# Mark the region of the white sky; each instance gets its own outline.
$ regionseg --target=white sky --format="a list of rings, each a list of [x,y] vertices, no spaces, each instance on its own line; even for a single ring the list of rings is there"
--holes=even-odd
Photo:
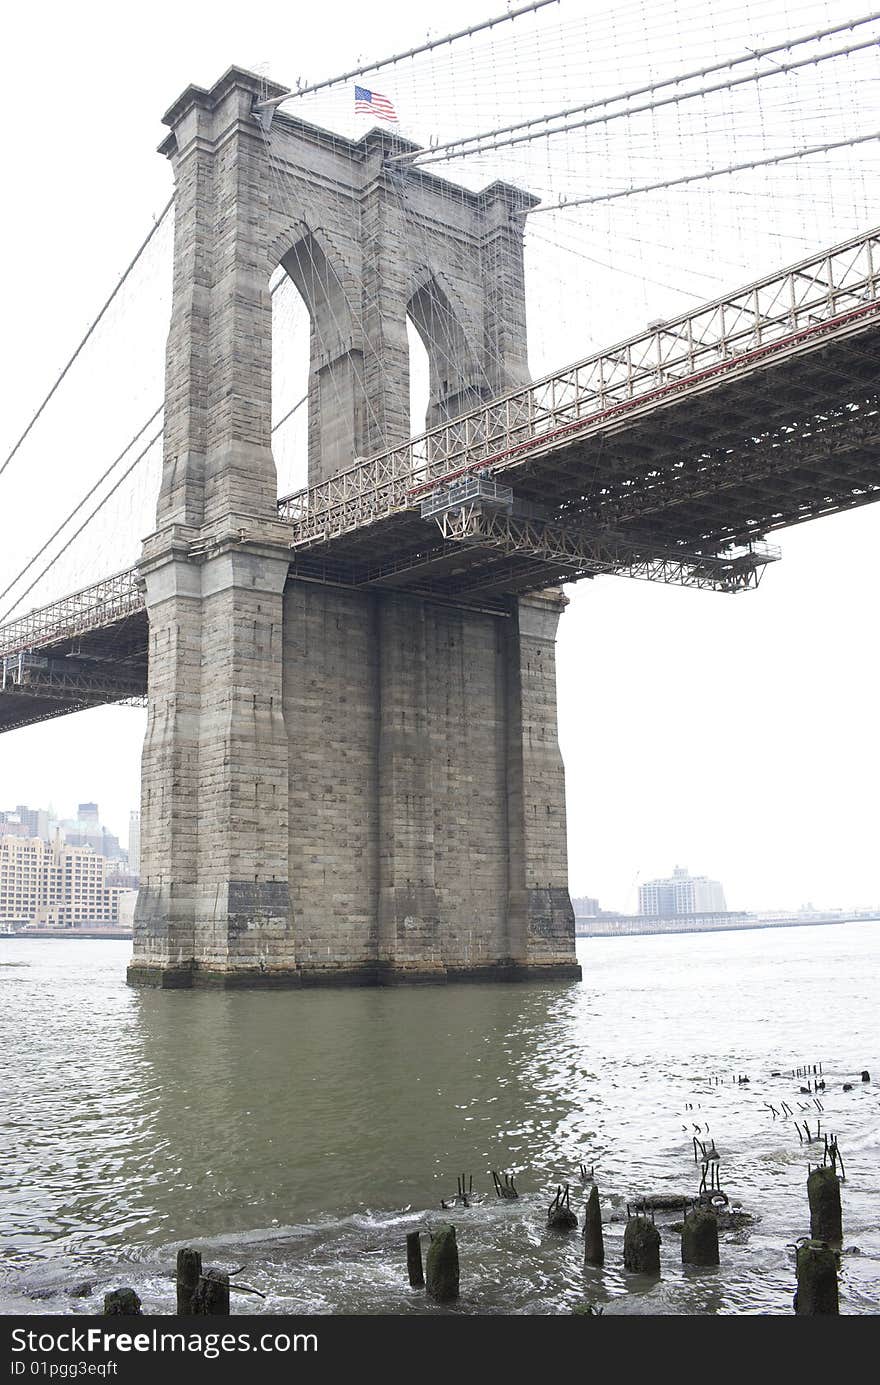
[[[605,908],[635,908],[635,883],[683,865],[723,880],[731,908],[880,903],[875,796],[880,764],[874,709],[878,679],[876,558],[880,513],[869,507],[776,536],[785,553],[757,593],[728,597],[605,578],[572,587],[559,643],[560,728],[567,773],[572,893],[598,895]],[[87,0],[75,6],[8,7],[3,20],[6,113],[2,146],[8,210],[1,227],[4,319],[0,435],[4,456],[169,196],[171,171],[154,149],[164,134],[160,114],[190,81],[209,86],[233,61],[290,85],[341,71],[494,14],[502,0],[422,6],[332,0],[307,18],[291,3],[155,3],[143,11]],[[527,239],[531,369],[541,373],[880,221],[876,203],[878,148],[862,147],[664,193],[533,218]],[[462,135],[613,92],[864,13],[852,0],[753,0],[753,4],[687,0],[562,0],[561,4],[422,62],[388,69],[364,81],[396,101],[405,134],[422,142]],[[436,171],[479,187],[500,175],[550,197],[612,190],[877,129],[877,48],[739,92],[496,156],[436,167]],[[160,235],[133,285],[0,482],[0,590],[159,402],[168,296],[167,238]],[[66,816],[80,800],[98,800],[106,823],[126,839],[129,808],[137,806],[142,711],[107,707],[0,737],[0,808],[51,803]],[[152,501],[156,467],[144,468],[54,572],[59,591],[133,562]],[[354,134],[349,88],[300,106],[305,117]],[[56,594],[44,581],[21,609]],[[297,475],[279,440],[279,472]],[[876,24],[827,48],[880,32]],[[292,401],[276,390],[276,418]]]

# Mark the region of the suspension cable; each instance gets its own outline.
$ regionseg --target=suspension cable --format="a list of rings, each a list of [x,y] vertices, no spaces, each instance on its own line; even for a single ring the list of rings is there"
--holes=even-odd
[[[658,190],[709,179],[740,171],[758,168],[840,148],[852,146],[880,139],[880,131],[840,141],[817,145],[795,151],[758,160],[749,161],[654,183],[627,188],[613,193],[576,198],[555,203],[540,204],[532,208],[515,211],[513,215],[527,216],[539,212],[567,210],[577,206],[611,201],[640,193]]]
[[[168,201],[162,211],[88,329],[33,416],[5,459],[0,466],[0,476],[14,457],[92,335],[132,271],[173,206],[174,200],[173,195]]]
[[[631,116],[755,82],[875,46],[880,40],[876,38],[770,68],[718,83],[654,100],[633,107],[596,116],[588,120],[535,131],[532,127],[592,111],[725,69],[827,36],[880,18],[879,13],[800,38],[793,38],[769,48],[749,51],[746,55],[724,61],[704,69],[663,79],[629,91],[508,126],[452,141],[426,149],[390,156],[388,163],[406,162],[421,167],[430,163],[479,154]]]
[[[28,561],[25,566],[0,593],[0,601],[13,589],[45,552],[51,544],[87,503],[118,464],[125,456],[162,411],[164,405],[160,405],[138,431],[119,455],[115,458],[89,490],[40,548]]]
[[[45,552],[52,543],[83,508],[103,483],[163,410],[164,402],[151,415],[93,485],[40,548],[0,593],[0,601],[15,587]],[[273,435],[308,399],[308,393],[293,405],[271,429]],[[141,452],[135,462],[141,461],[160,434],[156,434],[145,450]],[[11,611],[29,593],[25,592],[15,601]],[[85,524],[90,523],[100,509],[100,505],[89,517]],[[63,549],[51,562],[62,555]],[[103,499],[108,499],[112,491]],[[119,480],[125,479],[129,472]],[[48,571],[48,566],[41,575]]]
[[[59,551],[32,581],[0,618],[0,625],[6,622],[16,608],[33,589],[54,564],[69,548],[146,455],[161,437],[163,429],[160,427],[150,440],[134,459],[91,513],[65,543]]]
[[[259,111],[275,108],[288,101],[347,81],[354,77],[370,73],[464,38],[544,7],[552,3],[560,3],[560,0],[532,0],[532,3],[521,6],[462,30],[425,43],[411,49],[309,85],[298,86],[296,90],[277,97],[255,103],[254,110]]]

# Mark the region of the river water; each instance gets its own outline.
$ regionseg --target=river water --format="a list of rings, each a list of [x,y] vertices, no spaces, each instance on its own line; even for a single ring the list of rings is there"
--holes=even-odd
[[[841,1312],[864,1315],[880,1311],[878,964],[880,923],[692,935],[581,940],[582,983],[219,994],[130,990],[124,980],[128,942],[0,940],[0,1038],[3,1069],[0,1158],[0,1312],[95,1312],[106,1288],[133,1284],[149,1312],[174,1312],[172,1268],[179,1245],[198,1245],[207,1263],[235,1269],[266,1298],[233,1296],[233,1312],[562,1314],[588,1300],[610,1313],[787,1314],[795,1285],[791,1244],[810,1229],[804,1180],[817,1146],[800,1145],[792,1119],[774,1118],[767,1105],[786,1100],[799,1118],[838,1134],[845,1165]],[[755,1221],[722,1235],[720,1269],[682,1268],[674,1214],[658,1215],[663,1260],[660,1280],[624,1273],[621,1252],[627,1199],[645,1193],[698,1191],[692,1141],[695,1124],[718,1145],[724,1189]],[[405,1280],[405,1233],[448,1219],[455,1222],[460,1250],[462,1298],[454,1309],[436,1309]],[[558,1183],[572,1182],[572,1206],[583,1212],[580,1162],[593,1167],[605,1218],[606,1268],[583,1268],[583,1240],[546,1231],[546,1208]],[[793,1066],[823,1063],[822,1114],[799,1089]],[[442,1214],[439,1199],[455,1195],[457,1174],[466,1173],[485,1200]],[[492,1192],[491,1169],[513,1172],[521,1197],[500,1202]],[[92,1295],[71,1299],[69,1289],[87,1279]]]

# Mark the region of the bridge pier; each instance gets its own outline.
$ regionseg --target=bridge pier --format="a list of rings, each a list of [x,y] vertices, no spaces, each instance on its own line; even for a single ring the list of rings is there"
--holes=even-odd
[[[142,881],[135,918],[135,955],[128,976],[133,983],[186,986],[198,970],[200,985],[269,979],[295,966],[287,877],[288,748],[282,709],[282,594],[288,567],[287,552],[267,536],[263,543],[219,540],[204,562],[184,562],[148,543],[141,569],[146,581],[151,643],[148,722],[142,765]]]
[[[567,880],[563,770],[556,737],[554,639],[564,599],[555,593],[513,601],[505,615],[491,615],[395,593],[352,592],[319,584],[291,582],[283,598],[283,646],[266,645],[282,689],[282,721],[273,720],[272,695],[229,698],[212,691],[228,669],[202,683],[204,703],[195,711],[184,695],[161,704],[155,687],[144,755],[144,883],[138,903],[131,983],[176,986],[380,984],[579,977]],[[168,621],[181,616],[179,601],[172,597],[152,608]],[[178,690],[185,681],[179,661],[171,665]],[[162,863],[158,879],[149,872],[153,857]],[[271,592],[250,599],[263,607]],[[152,634],[163,644],[155,614]],[[265,680],[266,659],[255,671]]]
[[[502,185],[456,198],[420,173],[404,189],[381,134],[351,146],[301,122],[278,117],[269,146],[251,108],[266,84],[233,68],[210,91],[189,87],[165,116],[176,181],[174,295],[167,356],[164,465],[155,532],[146,542],[140,567],[149,619],[149,712],[142,775],[142,879],[129,981],[164,986],[363,984],[579,976],[567,884],[563,771],[556,738],[554,643],[563,597],[550,593],[495,602],[494,612],[395,589],[290,577],[290,530],[278,518],[271,440],[271,274],[280,263],[297,282],[313,319],[311,479],[323,479],[351,460],[366,415],[386,428],[383,443],[405,438],[408,398],[407,305],[429,349],[434,413],[475,385],[492,395],[526,374],[521,208],[530,198]],[[341,353],[353,371],[345,389],[315,393]]]

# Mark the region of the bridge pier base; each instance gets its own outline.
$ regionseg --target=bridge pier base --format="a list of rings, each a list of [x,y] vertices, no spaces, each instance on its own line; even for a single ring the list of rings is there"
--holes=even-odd
[[[286,883],[267,881],[243,889],[236,881],[147,883],[139,900],[130,983],[168,988],[434,984],[579,978],[567,882],[563,770],[556,737],[555,632],[565,599],[556,591],[510,603],[506,614],[494,615],[392,592],[360,591],[293,581],[284,594],[277,669],[283,712],[288,795],[283,806],[272,792],[272,756],[259,768],[261,737],[253,740],[255,779],[235,812],[209,806],[216,770],[187,799],[202,806],[195,835],[208,831],[195,856],[205,869],[248,848],[253,871],[264,865],[263,844],[286,840]],[[200,715],[211,723],[215,698],[209,681]],[[145,778],[145,817],[157,784]],[[166,831],[175,814],[162,809],[159,827]],[[179,737],[187,723],[170,721],[171,733]],[[144,771],[154,754],[148,735]],[[206,774],[204,753],[195,772]],[[182,780],[167,788],[171,801]]]

